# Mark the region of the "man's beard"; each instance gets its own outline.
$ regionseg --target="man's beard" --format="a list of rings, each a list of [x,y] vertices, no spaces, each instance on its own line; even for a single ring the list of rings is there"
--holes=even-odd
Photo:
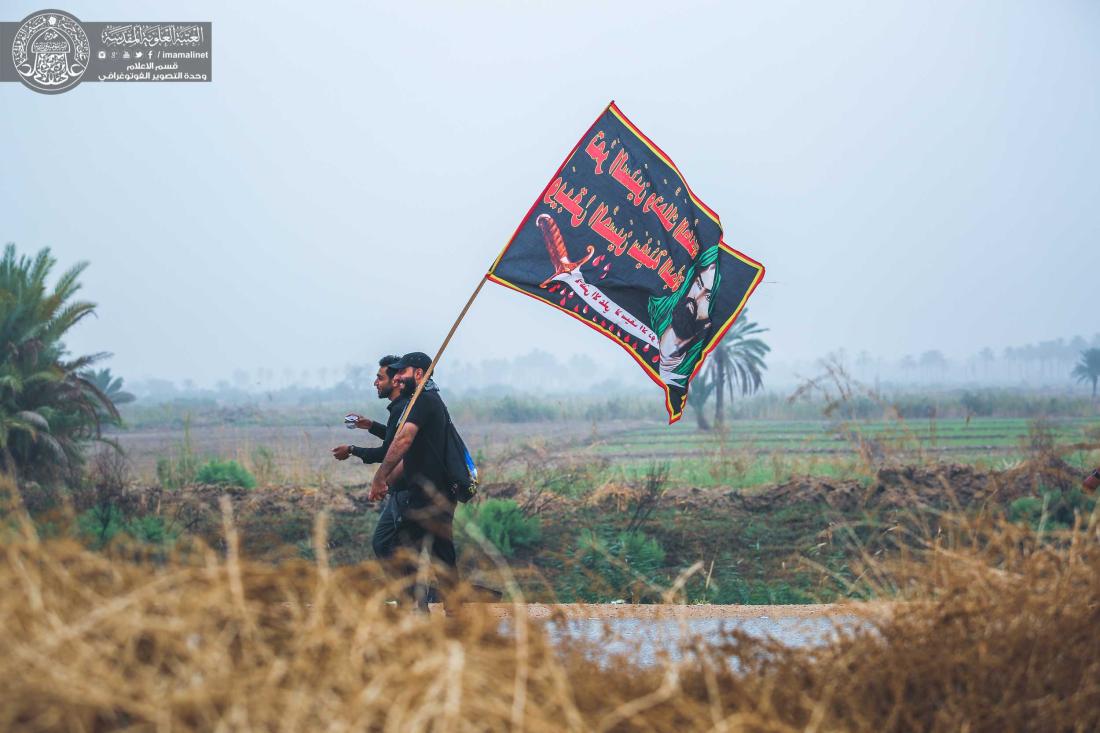
[[[674,308],[672,315],[671,326],[677,338],[684,340],[693,339],[701,329],[705,327],[705,323],[696,319],[695,302],[687,298],[683,298]]]
[[[412,397],[416,389],[417,384],[414,378],[400,379],[401,387],[401,395],[405,397]]]

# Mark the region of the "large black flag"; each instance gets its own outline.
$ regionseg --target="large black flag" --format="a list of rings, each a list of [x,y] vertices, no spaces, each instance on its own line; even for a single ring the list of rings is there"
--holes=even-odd
[[[626,349],[664,391],[671,424],[680,418],[689,385],[708,355],[735,320],[764,274],[764,266],[725,244],[719,217],[693,194],[673,162],[611,103],[576,145],[523,220],[488,274],[490,280],[544,301],[605,334]]]

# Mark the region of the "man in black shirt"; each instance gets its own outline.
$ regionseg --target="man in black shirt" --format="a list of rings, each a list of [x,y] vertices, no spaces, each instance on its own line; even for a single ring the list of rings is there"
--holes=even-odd
[[[379,360],[379,367],[374,383],[379,399],[389,399],[387,422],[385,426],[368,418],[357,416],[355,427],[365,429],[384,440],[379,447],[367,448],[350,445],[343,445],[333,449],[333,456],[338,460],[345,460],[352,454],[366,463],[381,463],[391,443],[401,415],[408,402],[408,397],[402,395],[402,384],[394,379],[397,370],[393,367],[401,358],[390,354]],[[384,502],[372,536],[372,548],[378,560],[385,560],[391,557],[397,549],[400,518],[392,498],[387,498]]]
[[[392,502],[401,515],[400,530],[402,543],[415,548],[426,547],[442,565],[437,568],[440,584],[445,585],[454,581],[456,558],[452,529],[454,505],[446,491],[446,478],[443,463],[447,423],[445,407],[438,391],[425,388],[408,412],[405,421],[394,435],[386,455],[373,479],[369,496],[373,501],[392,494]],[[431,362],[431,358],[421,352],[412,352],[403,356],[393,367],[396,371],[395,380],[402,382],[403,394],[411,397],[417,385],[424,379]],[[417,597],[418,603],[423,604],[423,597]],[[405,568],[415,573],[416,567]]]
[[[362,416],[356,415],[355,427],[368,430],[372,434],[384,440],[382,445],[375,448],[364,448],[352,445],[342,445],[332,449],[333,456],[338,460],[345,460],[351,455],[358,457],[365,463],[380,463],[384,457],[392,437],[393,430],[407,399],[401,396],[401,385],[392,381],[397,371],[392,368],[401,358],[394,355],[386,355],[379,360],[379,368],[373,383],[379,399],[386,399],[390,400],[388,408],[390,416],[385,425]]]
[[[379,399],[386,399],[390,401],[387,407],[389,415],[385,425],[360,415],[355,415],[354,427],[366,430],[384,441],[379,447],[367,448],[351,445],[341,445],[331,450],[335,460],[345,460],[350,456],[357,456],[365,464],[381,463],[385,456],[402,412],[410,396],[402,393],[403,383],[395,378],[396,370],[392,367],[401,359],[396,355],[388,355],[379,359],[379,368],[373,383]],[[423,391],[439,391],[433,379],[429,379]]]

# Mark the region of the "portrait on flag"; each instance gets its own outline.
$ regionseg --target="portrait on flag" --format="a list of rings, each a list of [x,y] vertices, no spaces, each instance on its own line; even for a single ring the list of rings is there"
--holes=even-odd
[[[732,324],[763,275],[764,266],[725,244],[719,217],[695,196],[672,161],[612,103],[579,141],[522,221],[488,274],[489,279],[547,303],[594,328],[621,345],[664,391],[670,423],[680,419],[690,382],[709,353]]]

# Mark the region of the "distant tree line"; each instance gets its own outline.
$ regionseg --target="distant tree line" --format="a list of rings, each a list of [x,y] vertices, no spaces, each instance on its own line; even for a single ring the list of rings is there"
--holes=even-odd
[[[1070,384],[1071,373],[1081,355],[1088,350],[1100,348],[1100,332],[1088,339],[1079,335],[1069,339],[1059,338],[1021,346],[1009,346],[998,352],[987,346],[966,358],[951,359],[938,349],[930,349],[894,360],[876,357],[866,350],[861,351],[851,360],[843,350],[836,353],[852,368],[852,372],[865,381],[881,380],[895,384],[924,384],[943,385],[968,383],[973,384],[1027,386]]]

